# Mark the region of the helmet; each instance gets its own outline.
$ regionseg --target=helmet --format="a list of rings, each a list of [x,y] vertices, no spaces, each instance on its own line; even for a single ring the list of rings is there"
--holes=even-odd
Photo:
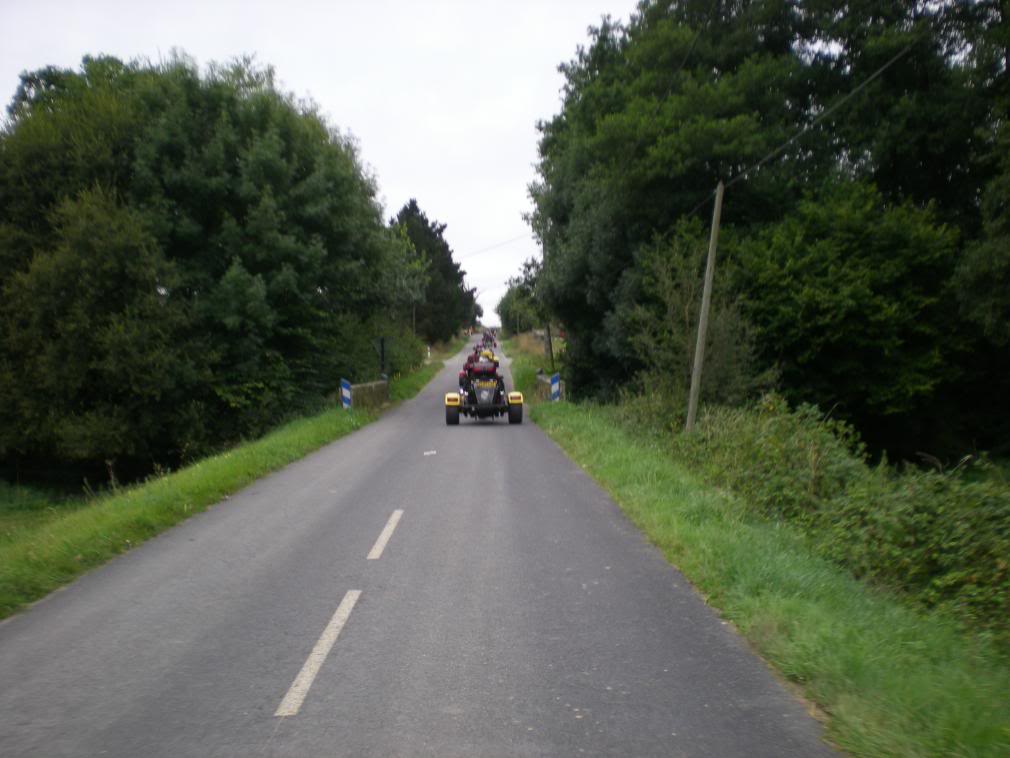
[[[491,350],[483,350],[480,355],[481,357],[490,361],[494,361],[494,356]]]

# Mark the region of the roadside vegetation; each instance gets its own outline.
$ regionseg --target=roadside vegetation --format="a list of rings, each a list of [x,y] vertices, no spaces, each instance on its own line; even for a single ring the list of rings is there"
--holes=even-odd
[[[664,434],[673,456],[714,484],[738,494],[758,515],[775,522],[788,522],[808,533],[820,553],[874,586],[888,588],[926,609],[936,609],[960,621],[969,632],[991,637],[1010,652],[1010,485],[988,474],[989,463],[968,461],[950,471],[869,463],[852,429],[807,405],[791,409],[781,397],[770,393],[753,405],[739,408],[704,407],[695,433]],[[627,425],[656,423],[666,432],[680,421],[660,412],[658,398],[651,403],[640,398],[620,406]],[[979,475],[966,476],[973,468]]]
[[[747,410],[707,408],[699,423],[704,431],[688,436],[672,429],[661,398],[629,397],[624,403],[537,403],[532,389],[543,354],[522,353],[512,339],[506,345],[516,385],[531,398],[531,417],[610,493],[633,522],[774,667],[823,713],[830,740],[853,755],[1006,755],[1010,747],[1010,648],[1006,644],[1005,582],[1006,522],[992,523],[1008,493],[986,476],[978,487],[956,473],[894,472],[864,463],[838,434],[838,424],[804,409],[790,412],[782,401],[768,398],[766,407]]]
[[[513,335],[503,341],[503,348],[511,361],[510,370],[515,388],[524,393],[524,398],[535,396],[537,370],[546,370],[546,361],[542,359],[543,351],[542,344],[528,332]]]
[[[0,619],[5,617],[121,553],[128,550],[194,514],[204,510],[261,477],[300,458],[374,420],[377,412],[357,409],[349,413],[333,405],[322,412],[286,423],[262,437],[193,463],[177,471],[153,475],[138,485],[109,487],[102,493],[72,496],[30,488],[0,484]],[[394,402],[414,397],[443,366],[443,359],[461,349],[463,340],[457,340],[433,351],[430,363],[391,379],[390,396]]]
[[[704,402],[740,406],[773,388],[794,408],[808,402],[853,426],[873,457],[920,464],[926,455],[952,469],[967,453],[1010,454],[1010,88],[1008,5],[997,0],[946,2],[875,0],[854,4],[768,0],[713,4],[704,0],[642,2],[626,24],[606,17],[560,69],[565,78],[560,111],[542,119],[531,225],[546,254],[523,267],[498,308],[504,327],[564,326],[568,339],[565,383],[571,396],[613,401],[629,388],[658,388],[678,402],[689,375],[716,184],[726,183],[702,394]]]
[[[0,129],[0,478],[77,490],[85,478],[93,484],[135,481],[166,467],[176,468],[315,410],[344,377],[357,383],[412,370],[421,363],[425,343],[448,339],[481,314],[442,233],[446,225],[428,219],[414,199],[387,222],[354,141],[327,122],[314,105],[278,89],[271,69],[245,60],[199,69],[182,55],[158,64],[87,56],[78,71],[51,67],[25,72]],[[379,339],[385,340],[385,365],[379,365]]]
[[[856,7],[768,0],[731,4],[661,1],[641,4],[626,24],[606,17],[560,69],[565,77],[561,112],[539,123],[541,137],[530,224],[545,252],[513,277],[497,309],[505,326],[517,331],[550,324],[568,337],[560,366],[570,404],[536,406],[530,414],[609,490],[633,520],[778,669],[827,713],[832,739],[859,755],[1006,755],[1010,749],[1010,490],[1006,473],[1010,442],[1010,203],[1010,68],[1006,3],[872,1]],[[683,433],[716,185],[725,189],[697,425]],[[516,357],[516,380],[530,383],[544,360]]]
[[[391,402],[397,402],[412,398],[438,374],[444,366],[445,360],[459,352],[469,341],[465,338],[456,338],[447,343],[438,345],[432,348],[430,359],[417,368],[404,374],[393,376],[389,389]]]

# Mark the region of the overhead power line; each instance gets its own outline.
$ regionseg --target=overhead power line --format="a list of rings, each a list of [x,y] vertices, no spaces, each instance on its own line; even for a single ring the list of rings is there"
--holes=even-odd
[[[693,208],[687,215],[692,216],[699,210],[709,202],[716,194],[716,190],[712,190],[708,195]]]
[[[789,139],[773,150],[752,166],[726,183],[727,189],[747,177],[749,173],[760,167],[781,153],[807,131],[839,108],[864,89],[890,67],[910,51],[914,43],[910,43],[846,95],[823,112],[810,122],[799,130]]]
[[[524,234],[474,251],[458,257],[460,261],[488,252],[518,241],[532,237],[531,231]]]
[[[750,173],[759,168],[780,154],[800,137],[821,121],[836,111],[875,80],[885,71],[910,51],[915,43],[911,43],[890,59],[851,91],[819,115],[808,124],[800,128],[794,135],[774,149],[754,164],[736,176],[726,182],[725,187],[727,189],[747,178]],[[692,216],[715,196],[717,191],[713,190],[686,215]]]
[[[692,375],[688,408],[685,429],[689,433],[694,425],[701,384],[706,338],[706,334],[715,264],[715,256],[718,240],[724,190],[729,187],[747,178],[748,174],[777,156],[804,133],[847,102],[909,51],[913,44],[909,44],[845,96],[799,130],[789,139],[770,152],[758,162],[725,184],[720,180],[714,193],[715,197],[708,255],[707,259],[702,300],[699,317],[695,355],[692,367]],[[691,211],[691,215],[707,203],[711,194]]]
[[[684,57],[674,71],[673,78],[683,70],[694,50],[700,36],[703,30],[703,25],[699,25],[699,26],[695,33],[687,51]],[[713,0],[711,11],[715,9],[716,0]]]
[[[673,94],[677,75],[683,70],[691,56],[704,28],[704,24],[699,24],[686,53],[680,63],[674,70],[670,79],[670,86],[667,91],[665,97],[670,98]],[[716,9],[717,0],[713,0],[710,10],[709,15],[713,16]],[[661,107],[661,102],[657,100],[656,107],[657,115]]]

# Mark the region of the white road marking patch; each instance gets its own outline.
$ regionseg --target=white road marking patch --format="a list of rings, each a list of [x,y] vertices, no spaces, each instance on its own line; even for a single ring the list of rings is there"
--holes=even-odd
[[[403,510],[398,509],[393,512],[376,542],[367,556],[367,560],[375,560],[380,558],[391,536],[403,514]]]
[[[437,454],[437,450],[428,450],[423,453],[424,457],[436,455]]]
[[[361,594],[361,590],[350,590],[346,594],[327,625],[275,713],[277,717],[292,716],[297,714],[316,676],[352,611]]]

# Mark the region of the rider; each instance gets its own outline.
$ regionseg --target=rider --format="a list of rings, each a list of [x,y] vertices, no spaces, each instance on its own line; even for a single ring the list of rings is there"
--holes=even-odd
[[[485,369],[485,373],[490,373],[496,381],[499,390],[503,395],[505,390],[504,381],[498,370],[501,363],[491,350],[486,349],[481,352],[480,362],[486,365],[491,364]]]

